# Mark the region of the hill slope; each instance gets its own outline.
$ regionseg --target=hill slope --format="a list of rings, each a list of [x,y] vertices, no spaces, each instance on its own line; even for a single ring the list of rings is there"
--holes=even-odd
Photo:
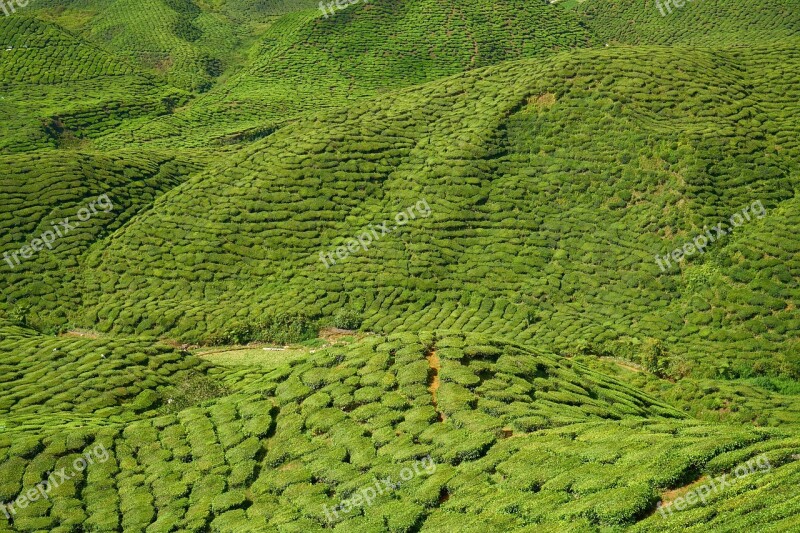
[[[706,353],[729,355],[742,371],[761,359],[759,372],[778,372],[772,352],[791,352],[789,365],[797,372],[797,354],[790,349],[798,325],[790,303],[797,294],[793,237],[768,250],[781,262],[757,275],[739,257],[759,260],[758,243],[774,232],[794,232],[795,120],[760,103],[769,90],[755,81],[796,63],[796,50],[757,50],[758,64],[738,53],[687,52],[655,47],[590,51],[560,55],[546,61],[511,62],[309,118],[283,128],[166,195],[157,208],[125,228],[88,259],[83,291],[91,322],[104,330],[127,331],[147,316],[157,331],[196,340],[221,331],[234,316],[254,319],[270,310],[303,311],[323,317],[346,305],[364,313],[364,328],[378,330],[466,327],[528,339],[539,334],[555,349],[572,349],[579,338],[598,343],[654,337],[689,355],[707,373]],[[329,268],[319,258],[375,225],[426,199],[431,211]],[[729,216],[752,206],[752,220],[710,246],[708,252],[662,272],[655,260],[721,222],[730,230]],[[586,122],[614,133],[598,138]],[[757,294],[764,306],[741,308]],[[132,300],[129,283],[120,279],[137,279]],[[759,327],[764,335],[754,342],[751,334]],[[699,332],[713,323],[718,333]]]
[[[222,372],[216,376],[233,384],[231,394],[175,413],[143,420],[39,434],[32,428],[1,437],[0,491],[5,500],[42,479],[52,469],[65,468],[71,479],[55,488],[49,496],[13,514],[14,530],[89,528],[101,530],[263,531],[268,528],[280,530],[438,531],[456,528],[467,531],[580,528],[590,531],[632,523],[655,509],[661,490],[684,486],[705,474],[720,474],[762,453],[772,468],[770,485],[755,489],[779,497],[791,490],[798,466],[789,456],[798,441],[776,431],[716,428],[692,421],[656,401],[572,362],[491,338],[447,332],[372,338],[350,347],[325,350],[304,360],[258,371],[261,375],[238,386]],[[798,507],[788,501],[781,511],[760,519],[759,524],[782,524]],[[102,449],[97,461],[80,473],[70,467],[79,455]],[[342,501],[363,494],[360,504],[339,508]],[[373,497],[365,488],[375,486],[376,479],[388,480]],[[660,522],[643,520],[641,530],[657,530]]]
[[[59,152],[45,152],[0,156],[0,199],[7,210],[1,220],[0,253],[3,257],[0,293],[8,311],[29,309],[33,311],[28,317],[32,325],[45,330],[64,326],[77,311],[81,298],[69,287],[81,263],[80,256],[107,235],[122,227],[138,213],[150,206],[156,197],[175,186],[200,167],[189,154],[141,153],[122,150],[103,154],[73,152],[67,161]]]
[[[0,148],[3,154],[80,144],[86,139],[107,133],[127,120],[146,117],[150,118],[168,112],[176,104],[187,99],[185,94],[162,83],[119,58],[78,37],[61,27],[34,17],[27,12],[0,19],[0,79],[4,95],[0,103],[0,116],[5,117],[0,127]]]
[[[492,64],[505,59],[543,55],[561,49],[587,45],[591,37],[574,16],[552,5],[515,1],[490,4],[477,0],[465,2],[442,2],[438,0],[415,0],[410,2],[388,1],[349,6],[327,17],[316,7],[287,14],[272,23],[251,51],[252,61],[241,71],[175,116],[166,117],[130,134],[138,141],[162,144],[179,135],[191,143],[207,143],[209,134],[214,138],[322,107],[337,106],[387,91],[421,83],[466,70]],[[184,138],[187,124],[204,124],[205,137]],[[102,141],[104,146],[115,146],[129,134],[123,131]]]

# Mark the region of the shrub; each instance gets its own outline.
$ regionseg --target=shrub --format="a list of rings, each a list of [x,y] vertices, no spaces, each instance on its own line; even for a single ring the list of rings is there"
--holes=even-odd
[[[357,330],[361,326],[363,319],[360,313],[353,309],[348,307],[343,307],[336,311],[333,317],[333,327],[350,330]]]
[[[667,357],[662,341],[652,338],[647,338],[641,345],[640,357],[642,366],[648,371],[660,377],[665,377],[669,366]]]
[[[198,372],[191,371],[184,379],[175,386],[166,387],[161,392],[161,412],[165,414],[175,413],[187,408],[209,400],[227,395],[228,391],[224,385],[216,380]]]
[[[301,313],[296,314],[280,313],[275,315],[266,315],[260,318],[243,322],[239,321],[233,322],[220,333],[211,335],[206,339],[206,344],[216,345],[235,344],[244,344],[255,341],[282,344],[295,343],[310,339],[316,336],[318,330],[316,322],[306,315]]]

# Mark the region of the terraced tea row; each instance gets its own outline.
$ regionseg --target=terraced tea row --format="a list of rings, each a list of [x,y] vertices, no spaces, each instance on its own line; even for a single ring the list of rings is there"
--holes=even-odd
[[[152,413],[167,403],[167,388],[172,387],[191,377],[193,372],[202,374],[208,366],[199,359],[185,356],[170,347],[132,339],[99,339],[74,337],[54,337],[42,336],[29,330],[16,331],[5,323],[0,330],[0,389],[2,393],[0,412],[6,419],[5,430],[10,430],[35,419],[26,415],[42,415],[41,420],[46,420],[48,415],[66,413],[81,415],[92,414],[118,421],[131,419],[138,413]]]
[[[682,7],[678,7],[678,2],[661,0],[647,3],[631,1],[607,2],[588,1],[579,3],[575,8],[598,39],[608,43],[649,44],[702,47],[710,46],[751,47],[758,43],[773,42],[779,46],[779,41],[800,36],[800,16],[792,0],[766,0],[757,4],[719,0],[711,0],[699,2],[685,2]]]
[[[796,380],[787,377],[777,378],[758,378],[731,380],[732,375],[720,375],[718,379],[694,379],[687,377],[674,381],[666,380],[644,370],[641,365],[632,365],[623,360],[590,356],[578,356],[575,360],[607,376],[614,377],[629,386],[647,393],[695,418],[711,423],[744,424],[759,426],[793,428],[800,422],[800,390]]]

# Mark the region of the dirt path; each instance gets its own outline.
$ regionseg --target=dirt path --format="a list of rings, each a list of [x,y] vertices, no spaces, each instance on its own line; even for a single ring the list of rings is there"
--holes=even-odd
[[[428,353],[427,358],[430,369],[428,375],[428,389],[432,396],[432,401],[433,405],[436,410],[440,422],[444,422],[445,418],[444,414],[438,409],[437,393],[440,385],[439,373],[441,368],[441,362],[434,348]]]
[[[643,372],[642,366],[632,362],[622,360],[618,358],[612,357],[599,357],[600,360],[605,361],[611,362],[621,367],[634,372],[639,373]]]
[[[678,498],[684,495],[694,488],[705,483],[708,479],[708,476],[703,476],[698,479],[684,486],[675,488],[675,489],[664,491],[662,494],[661,500],[664,505],[669,505]]]
[[[619,366],[637,373],[641,373],[642,369],[633,366],[622,362],[616,361],[616,364]]]
[[[327,328],[324,328],[319,331],[318,337],[324,340],[329,343],[335,342],[344,337],[353,336],[357,336],[359,332],[355,330],[349,330],[338,328],[331,327]]]
[[[75,329],[64,332],[60,336],[67,337],[81,337],[85,338],[96,339],[100,337],[100,334],[94,331],[90,330]]]

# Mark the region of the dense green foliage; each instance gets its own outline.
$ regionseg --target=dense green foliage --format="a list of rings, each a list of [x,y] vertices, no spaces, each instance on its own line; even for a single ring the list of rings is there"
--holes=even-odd
[[[329,523],[323,508],[387,476],[394,478],[417,458],[430,456],[435,466],[361,508],[332,520],[337,530],[388,531],[512,530],[526,526],[552,529],[625,525],[654,510],[659,490],[681,486],[708,474],[717,474],[765,452],[774,470],[737,491],[739,497],[791,488],[798,473],[790,454],[800,441],[776,430],[718,428],[688,419],[668,406],[572,361],[481,336],[442,332],[437,334],[377,336],[347,348],[331,348],[302,360],[269,368],[250,367],[248,380],[239,379],[243,370],[200,367],[208,382],[226,383],[230,395],[163,415],[126,421],[105,418],[99,410],[79,428],[62,421],[34,431],[16,428],[1,438],[0,497],[7,500],[41,478],[43,471],[68,465],[76,455],[102,442],[111,456],[58,488],[48,499],[19,510],[13,521],[14,529],[66,531],[78,525],[94,530],[264,531],[268,529],[321,531]],[[429,357],[435,353],[441,360],[437,395],[430,393]],[[776,523],[798,512],[796,503],[770,512]],[[81,356],[90,376],[104,373],[91,355]],[[41,338],[8,326],[2,332],[8,337]],[[653,517],[640,523],[642,530],[658,530],[663,525]],[[83,352],[83,346],[64,346],[67,358]],[[673,522],[698,520],[698,512],[687,512]],[[131,345],[129,353],[147,354],[148,348]],[[159,371],[177,386],[184,378]],[[131,370],[136,361],[129,356],[121,370]],[[709,504],[724,507],[729,494]]]
[[[219,335],[214,335],[207,339],[208,344],[246,344],[252,342],[263,342],[283,344],[293,343],[314,338],[318,330],[314,321],[306,315],[300,314],[279,314],[274,316],[270,315],[262,316],[242,322],[231,322]]]
[[[758,68],[736,54],[675,51],[662,48],[612,48],[558,55],[546,61],[513,62],[296,121],[194,177],[164,196],[164,201],[88,255],[81,286],[89,322],[104,331],[130,332],[143,318],[152,321],[154,331],[195,341],[222,330],[237,316],[280,309],[330,318],[343,305],[363,309],[363,329],[384,331],[463,327],[544,342],[557,351],[571,350],[580,340],[595,344],[659,339],[668,354],[681,354],[698,373],[713,377],[722,358],[730,360],[732,378],[800,371],[796,340],[800,326],[791,303],[798,298],[797,213],[793,176],[797,168],[794,116],[776,109],[757,119],[751,108],[778,90],[770,73],[782,71],[797,52],[760,50]],[[756,200],[761,201],[769,215],[748,223],[677,268],[662,272],[654,260]],[[370,224],[384,220],[425,197],[433,212],[327,269],[318,258],[319,252],[339,247]],[[615,135],[593,136],[590,124],[600,124]],[[641,70],[619,76],[633,61]]]
[[[12,254],[46,231],[50,231],[66,218],[74,228],[32,257],[20,260],[20,264],[4,259],[1,265],[3,283],[0,287],[0,294],[10,310],[24,306],[29,310],[25,323],[42,330],[57,329],[69,324],[80,300],[68,284],[76,275],[80,256],[104,237],[122,227],[159,195],[180,183],[187,174],[201,166],[180,154],[120,152],[102,154],[75,152],[67,161],[57,152],[41,152],[12,156],[0,156],[0,189],[6,214],[0,221],[0,251]],[[112,207],[100,210],[85,222],[77,219],[77,213],[105,193]]]
[[[76,337],[57,337],[41,336],[28,330],[16,331],[6,324],[0,331],[0,345],[3,395],[0,413],[7,415],[49,414],[63,411],[74,414],[91,413],[101,417],[124,416],[128,411],[139,412],[152,411],[163,403],[162,389],[189,378],[191,370],[206,368],[199,359],[189,358],[169,347],[130,339],[97,339]]]
[[[324,17],[314,0],[35,0],[0,23],[0,503],[8,502],[102,443],[110,455],[8,518],[0,511],[0,532],[210,532],[691,531],[799,531],[800,315],[800,13],[794,0],[705,0],[687,3],[664,18],[650,1],[376,0],[355,2]],[[657,507],[759,455],[772,466],[684,511],[662,516]],[[375,483],[429,458],[434,466],[349,512],[325,512]],[[104,193],[112,203],[16,266],[10,260],[60,221],[72,219]],[[655,261],[719,224],[731,232],[664,270]],[[730,217],[756,201],[764,212],[733,229]],[[396,225],[396,215],[424,201],[431,212]],[[353,249],[349,245],[385,221],[393,230]]]

